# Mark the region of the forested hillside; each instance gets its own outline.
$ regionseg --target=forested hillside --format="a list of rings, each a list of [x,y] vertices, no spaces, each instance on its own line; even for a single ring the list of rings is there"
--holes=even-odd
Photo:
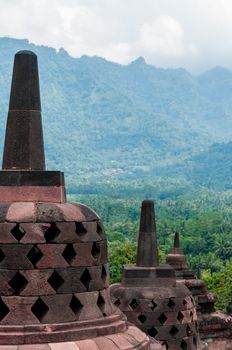
[[[163,69],[148,65],[142,57],[125,66],[110,62],[98,57],[83,56],[75,59],[62,49],[58,52],[51,48],[31,44],[26,40],[0,38],[0,128],[0,146],[2,147],[14,53],[22,49],[34,50],[38,55],[39,62],[45,140],[48,169],[62,168],[67,173],[67,185],[78,183],[81,178],[103,177],[107,179],[112,175],[127,178],[161,175],[163,167],[168,167],[172,173],[172,166],[181,163],[193,155],[205,150],[214,142],[228,142],[232,137],[232,73],[218,66],[196,78],[183,69]]]
[[[184,162],[180,162],[170,167],[167,166],[162,169],[160,175],[167,177],[178,178],[185,178],[185,181],[189,181],[192,184],[206,187],[210,189],[221,190],[232,190],[232,141],[227,143],[216,143],[210,146],[208,150],[200,152],[200,153],[194,156],[187,158]]]

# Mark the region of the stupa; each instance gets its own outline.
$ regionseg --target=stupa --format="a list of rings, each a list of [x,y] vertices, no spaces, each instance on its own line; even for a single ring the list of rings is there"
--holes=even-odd
[[[175,270],[177,282],[185,285],[191,292],[196,301],[198,320],[199,328],[199,332],[202,339],[207,339],[212,338],[217,340],[218,345],[220,342],[220,338],[225,338],[232,337],[232,319],[220,311],[216,311],[214,305],[217,300],[217,297],[208,291],[206,284],[202,279],[196,277],[193,271],[188,267],[187,260],[180,245],[179,233],[175,231],[174,240],[174,245],[170,252],[166,258],[166,262],[172,266]],[[225,349],[222,347],[217,350]],[[208,345],[212,347],[212,344]]]
[[[157,245],[154,206],[154,201],[146,200],[142,202],[137,255],[137,260],[135,265],[125,265],[123,268],[122,282],[111,286],[111,296],[113,301],[125,314],[130,322],[136,325],[150,336],[165,345],[167,349],[177,350],[199,349],[197,329],[197,318],[194,300],[190,292],[185,285],[176,282],[175,273],[174,269],[168,264],[159,265],[159,261]]]
[[[45,171],[45,163],[37,59],[37,55],[29,51],[19,51],[15,57],[3,160],[3,168],[0,174],[0,350],[87,350],[150,349],[149,338],[136,327],[127,325],[124,315],[111,303],[109,291],[109,279],[106,235],[100,219],[94,211],[84,205],[66,202],[64,175],[60,171]]]
[[[167,263],[171,265],[175,270],[177,280],[183,281],[188,288],[190,289],[192,294],[195,298],[197,306],[197,310],[200,313],[210,313],[215,311],[214,305],[218,298],[208,291],[205,282],[199,278],[197,278],[194,272],[188,267],[187,260],[180,245],[179,233],[175,231],[174,240],[174,245],[170,252],[166,258]]]

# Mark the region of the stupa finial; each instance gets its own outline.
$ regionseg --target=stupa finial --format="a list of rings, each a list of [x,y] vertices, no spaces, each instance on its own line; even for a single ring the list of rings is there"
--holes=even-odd
[[[137,258],[136,265],[140,267],[154,267],[159,265],[158,251],[157,247],[156,228],[155,221],[154,202],[151,200],[144,200],[142,203],[140,221],[139,237],[138,242]]]
[[[179,232],[175,232],[174,241],[174,248],[180,248],[180,247]]]
[[[37,57],[32,51],[20,51],[15,55],[11,91],[8,116],[3,159],[3,170],[45,170],[45,162],[43,138],[39,83]]]

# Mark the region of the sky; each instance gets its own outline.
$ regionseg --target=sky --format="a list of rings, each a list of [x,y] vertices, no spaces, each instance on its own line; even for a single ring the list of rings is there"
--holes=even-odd
[[[62,47],[74,57],[79,57],[83,55],[96,55],[121,64],[127,64],[140,56],[144,57],[147,63],[160,67],[183,67],[194,73],[199,73],[218,65],[232,69],[232,0],[0,0],[0,36],[6,36],[16,38],[27,38],[30,42],[41,45],[46,45],[58,49]]]

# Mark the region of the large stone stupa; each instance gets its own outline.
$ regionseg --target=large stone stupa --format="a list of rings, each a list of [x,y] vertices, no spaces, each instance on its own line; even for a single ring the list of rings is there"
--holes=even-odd
[[[3,169],[0,173],[0,350],[87,350],[150,349],[148,337],[134,326],[128,326],[123,315],[111,302],[109,292],[109,279],[106,235],[100,219],[94,211],[84,205],[66,202],[64,179],[63,173],[58,171],[46,171],[43,141],[37,59],[36,55],[29,51],[19,51],[15,58],[3,160]]]

